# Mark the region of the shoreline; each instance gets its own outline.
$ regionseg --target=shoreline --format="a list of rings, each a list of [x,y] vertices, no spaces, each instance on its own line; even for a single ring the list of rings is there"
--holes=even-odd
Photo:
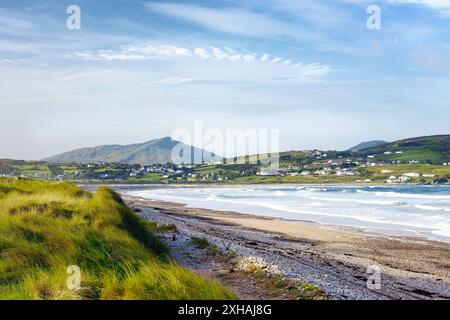
[[[154,200],[164,202],[178,201],[183,205],[189,208],[198,210],[209,209],[214,211],[227,212],[232,211],[256,217],[266,217],[288,221],[295,223],[297,221],[309,223],[314,223],[321,227],[341,231],[386,238],[408,238],[422,240],[422,239],[450,244],[450,236],[445,233],[439,233],[440,229],[434,229],[428,225],[420,225],[409,224],[397,219],[392,221],[379,219],[369,219],[365,216],[345,215],[329,215],[318,212],[298,211],[301,216],[293,216],[289,210],[284,211],[275,209],[271,211],[271,207],[261,206],[261,208],[249,205],[248,207],[239,207],[225,204],[224,206],[215,205],[215,202],[204,204],[192,203],[178,199],[173,200],[161,198]],[[127,195],[140,197],[139,192],[135,195],[133,191],[149,190],[169,190],[208,189],[212,190],[229,189],[247,189],[256,190],[270,188],[280,188],[280,185],[235,185],[225,186],[221,185],[211,186],[204,186],[200,185],[192,186],[187,185],[179,186],[160,186],[156,185],[138,186],[115,185],[114,187],[125,192],[128,191]],[[351,184],[341,185],[328,184],[324,185],[299,185],[285,186],[282,188],[295,188],[308,190],[308,188],[324,188],[325,191],[332,188],[359,188],[363,187],[374,188],[379,187],[370,185],[362,186]],[[390,189],[400,190],[403,188],[408,188],[411,186],[406,185],[404,186],[386,186]],[[439,186],[429,186],[429,188],[439,188]]]
[[[245,183],[240,184],[238,183],[200,183],[196,182],[188,183],[182,182],[178,183],[174,182],[169,183],[147,182],[129,182],[121,181],[123,182],[103,181],[84,182],[70,181],[73,183],[80,186],[97,186],[104,185],[114,187],[122,186],[124,187],[137,186],[135,187],[151,186],[163,188],[174,187],[198,187],[196,188],[209,187],[246,187],[244,186],[255,187],[285,186],[302,187],[359,187],[402,187],[419,186],[428,187],[450,186],[450,183],[436,184],[406,183],[394,183],[390,184],[383,182],[374,182],[370,183],[364,182],[359,183],[357,182],[347,183],[349,182],[341,183],[322,183],[324,182],[317,183],[307,182],[303,183],[299,182],[280,182],[276,183],[272,182],[263,183],[265,182]]]
[[[147,219],[152,219],[165,223],[174,223],[182,232],[195,234],[206,238],[220,247],[227,249],[232,248],[240,255],[254,255],[259,256],[281,267],[291,278],[309,282],[319,286],[333,299],[450,299],[450,244],[441,242],[409,237],[374,236],[358,232],[328,228],[313,222],[286,220],[240,213],[191,208],[182,204],[158,201],[124,195],[124,198],[131,207],[139,209]],[[367,285],[367,268],[375,265],[381,268],[382,290],[368,290]]]

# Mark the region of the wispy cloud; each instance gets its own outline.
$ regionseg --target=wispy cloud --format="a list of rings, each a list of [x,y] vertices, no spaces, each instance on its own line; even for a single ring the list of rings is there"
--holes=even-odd
[[[190,4],[153,2],[146,5],[148,10],[167,16],[191,22],[201,27],[220,32],[253,37],[274,37],[287,36],[293,38],[310,38],[316,36],[312,31],[308,33],[301,32],[290,24],[277,19],[272,16],[254,12],[237,7],[229,8],[214,8]]]
[[[437,9],[450,9],[450,0],[384,0],[390,3],[401,4],[414,4],[425,5],[432,8]]]
[[[170,77],[157,80],[150,82],[153,84],[163,84],[176,85],[190,83],[197,83],[202,81],[201,79],[195,78],[188,78],[176,76],[174,77]]]
[[[189,57],[194,56],[191,49],[171,45],[161,44],[147,44],[138,46],[134,45],[124,46],[117,50],[104,50],[76,52],[72,54],[66,54],[66,57],[78,57],[85,60],[99,60],[97,61],[105,60],[109,61],[118,60],[146,60],[172,58]]]
[[[445,14],[450,12],[450,0],[383,0],[383,2],[393,5],[409,5],[424,6],[438,11]],[[344,2],[351,3],[361,3],[368,4],[374,2],[369,0],[343,0]]]
[[[15,34],[21,30],[27,29],[26,30],[32,29],[34,25],[29,21],[28,20],[17,17],[16,17],[10,12],[4,9],[0,9],[0,33],[11,34]]]
[[[270,59],[268,53],[259,54],[245,50],[235,50],[228,47],[217,47],[213,46],[190,48],[168,44],[152,43],[147,44],[123,46],[116,50],[109,50],[87,51],[71,53],[64,56],[74,58],[80,58],[84,60],[104,60],[108,61],[117,60],[152,60],[159,59],[161,60],[181,58],[188,58],[210,60],[247,61],[246,62],[256,61],[263,62],[281,62],[289,65],[292,61],[278,57],[274,57]]]
[[[66,57],[91,61],[141,61],[145,60],[149,61],[156,60],[177,61],[188,66],[188,61],[192,60],[200,62],[204,61],[215,62],[225,62],[230,64],[234,64],[239,62],[255,66],[259,65],[261,66],[265,65],[272,70],[276,74],[275,78],[286,80],[304,80],[322,77],[333,71],[329,65],[318,63],[314,63],[306,64],[290,59],[272,56],[267,53],[260,54],[246,50],[238,50],[227,47],[222,47],[210,46],[190,48],[168,44],[153,43],[139,45],[123,46],[116,50],[104,50],[77,52],[65,55]],[[179,84],[198,80],[195,78],[177,78],[170,77],[152,83],[162,83]],[[289,70],[288,75],[280,76],[280,72],[272,69],[277,66],[282,73]]]

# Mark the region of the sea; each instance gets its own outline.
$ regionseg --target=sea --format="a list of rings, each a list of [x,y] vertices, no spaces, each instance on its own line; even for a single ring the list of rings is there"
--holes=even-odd
[[[366,232],[376,235],[391,236],[422,237],[431,240],[450,242],[450,186],[446,185],[439,186],[407,185],[400,186],[241,186],[219,187],[179,187],[131,189],[125,192],[131,195],[156,200],[181,203],[192,208],[202,208],[223,211],[230,211],[291,220],[310,221],[329,226]]]

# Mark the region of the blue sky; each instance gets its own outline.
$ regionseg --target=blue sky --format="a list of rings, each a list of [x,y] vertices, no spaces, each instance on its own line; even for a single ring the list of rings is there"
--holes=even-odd
[[[235,128],[280,129],[280,149],[344,149],[364,140],[379,139],[392,140],[414,136],[449,133],[450,107],[450,0],[353,0],[311,1],[295,0],[153,1],[38,1],[2,0],[0,4],[0,108],[2,116],[0,158],[37,159],[79,147],[113,143],[128,144],[170,135],[176,129],[193,127],[193,121],[202,121],[205,128],[231,129]],[[81,30],[66,29],[66,7],[76,3],[81,9]],[[376,3],[381,9],[381,30],[368,30],[366,7]]]

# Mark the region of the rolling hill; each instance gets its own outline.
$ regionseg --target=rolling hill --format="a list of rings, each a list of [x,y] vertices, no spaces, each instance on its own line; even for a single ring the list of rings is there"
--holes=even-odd
[[[384,145],[388,143],[387,141],[379,140],[372,140],[374,141],[369,141],[360,143],[357,145],[349,149],[349,151],[355,152],[366,149],[376,147],[382,145]]]
[[[124,145],[105,145],[89,148],[84,148],[78,149],[47,158],[42,160],[51,163],[86,163],[97,162],[120,163],[149,165],[152,164],[178,163],[182,161],[173,161],[171,156],[172,150],[176,147],[185,150],[191,150],[191,161],[188,163],[202,163],[202,157],[204,162],[208,162],[219,157],[207,151],[197,148],[188,146],[180,142],[169,137],[158,139],[138,144]]]
[[[374,154],[378,155],[382,154],[382,158],[389,160],[394,159],[402,161],[412,161],[410,160],[425,161],[436,164],[450,160],[450,135],[437,135],[435,136],[431,136],[410,138],[363,149],[354,153],[357,155],[365,156],[370,154]]]
[[[199,164],[209,162],[213,160],[222,160],[222,158],[207,151],[186,145],[168,137],[137,144],[125,145],[105,145],[89,148],[82,148],[57,155],[42,160],[51,163],[84,163],[99,162],[149,165],[150,164],[180,163],[172,160],[171,155],[173,148],[177,146],[181,149],[191,150],[191,155],[195,154],[195,159],[191,156],[191,161],[183,162]],[[450,135],[436,135],[432,136],[410,138],[392,142],[388,142],[375,140],[361,143],[346,151],[323,151],[331,159],[342,157],[364,158],[370,155],[377,155],[377,160],[398,160],[404,162],[414,160],[436,164],[450,161]],[[315,158],[311,156],[312,151],[289,151],[280,153],[280,162],[295,163],[306,162]],[[236,163],[244,162],[255,156],[238,157]]]

